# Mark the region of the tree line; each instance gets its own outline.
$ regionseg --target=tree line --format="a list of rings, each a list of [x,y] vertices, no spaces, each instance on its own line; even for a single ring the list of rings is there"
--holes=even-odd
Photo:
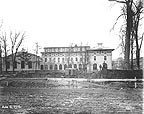
[[[118,17],[115,24],[114,23],[113,30],[114,28],[114,27],[117,23],[120,17],[123,17],[124,21],[124,25],[123,23],[120,28],[120,32],[119,36],[121,40],[121,42],[119,46],[122,48],[122,53],[124,53],[125,69],[129,69],[133,70],[133,59],[136,58],[136,61],[137,69],[140,69],[140,57],[141,57],[140,53],[143,41],[144,31],[142,30],[141,29],[142,25],[142,21],[144,12],[144,1],[142,0],[125,0],[121,1],[116,1],[120,3],[124,3],[123,7],[121,9],[121,13]]]
[[[2,58],[3,58],[5,66],[5,70],[7,73],[8,65],[9,64],[7,64],[9,60],[9,52],[11,55],[11,60],[12,64],[11,65],[14,72],[15,67],[17,54],[19,50],[19,49],[23,42],[25,38],[25,32],[16,32],[10,31],[8,34],[5,30],[5,32],[1,31],[0,37],[1,47],[1,54],[3,54],[0,59],[1,59],[1,63],[2,62]]]

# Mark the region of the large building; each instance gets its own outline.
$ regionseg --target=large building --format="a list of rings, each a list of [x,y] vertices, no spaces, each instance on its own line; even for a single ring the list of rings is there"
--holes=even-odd
[[[27,71],[40,70],[41,57],[40,59],[40,57],[35,55],[36,54],[32,54],[27,52],[21,52],[23,51],[19,52],[16,54],[16,58],[14,64],[14,71]],[[8,55],[10,56],[7,56],[7,59],[3,57],[2,60],[2,71],[13,71],[12,55]]]
[[[97,48],[90,48],[90,46],[76,46],[78,45],[67,47],[46,47],[44,48],[44,52],[40,52],[42,53],[43,62],[41,64],[41,69],[46,70],[64,70],[67,68],[73,68],[78,70],[93,71],[99,70],[103,68],[104,64],[106,68],[111,69],[112,69],[112,51],[115,49],[104,48],[102,44],[103,43],[98,43],[98,44]]]

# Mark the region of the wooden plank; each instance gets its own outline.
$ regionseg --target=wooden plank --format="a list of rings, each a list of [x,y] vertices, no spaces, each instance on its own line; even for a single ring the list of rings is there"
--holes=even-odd
[[[59,80],[70,81],[74,80],[79,81],[89,81],[102,82],[108,81],[109,82],[120,82],[133,81],[144,81],[144,79],[135,79],[137,78],[133,79],[91,79],[77,78],[6,78],[9,80]]]

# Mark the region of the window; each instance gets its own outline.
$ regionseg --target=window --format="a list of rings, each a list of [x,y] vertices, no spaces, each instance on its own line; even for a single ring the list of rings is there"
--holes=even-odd
[[[45,70],[48,70],[48,65],[45,65]]]
[[[93,70],[97,70],[97,64],[95,64],[97,63],[93,64]]]
[[[41,70],[43,70],[43,65],[41,65]]]
[[[25,68],[25,62],[23,61],[21,61],[21,67],[22,69]]]
[[[32,67],[32,61],[29,61],[28,64],[28,68],[31,69]]]
[[[62,62],[64,62],[64,58],[62,58]]]
[[[54,70],[57,70],[57,65],[55,63]]]
[[[64,71],[67,67],[67,66],[65,63],[64,67]]]
[[[107,69],[107,65],[104,61],[103,65],[103,69]]]
[[[107,56],[104,56],[104,60],[107,60]]]
[[[72,68],[72,66],[73,65],[69,64],[69,68]]]
[[[53,70],[53,65],[50,65],[50,70]]]
[[[59,68],[59,70],[62,70],[62,65],[60,63]]]
[[[79,64],[79,70],[82,70],[82,64]]]
[[[58,62],[60,62],[60,58],[58,58]]]
[[[77,56],[75,60],[78,61],[78,60]]]
[[[96,60],[96,56],[94,56],[94,60]]]
[[[74,64],[74,68],[77,68],[77,66],[78,65]]]
[[[45,58],[45,62],[47,62],[47,58]]]
[[[51,58],[49,58],[49,62],[51,62]]]
[[[55,63],[55,58],[53,60]]]

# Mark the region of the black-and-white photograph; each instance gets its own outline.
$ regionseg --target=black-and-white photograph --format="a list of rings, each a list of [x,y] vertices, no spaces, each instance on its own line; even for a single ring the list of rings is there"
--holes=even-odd
[[[143,96],[144,96],[143,90],[144,80],[143,76],[144,70],[144,46],[143,42],[144,38],[144,0],[0,0],[0,114],[144,114]]]

